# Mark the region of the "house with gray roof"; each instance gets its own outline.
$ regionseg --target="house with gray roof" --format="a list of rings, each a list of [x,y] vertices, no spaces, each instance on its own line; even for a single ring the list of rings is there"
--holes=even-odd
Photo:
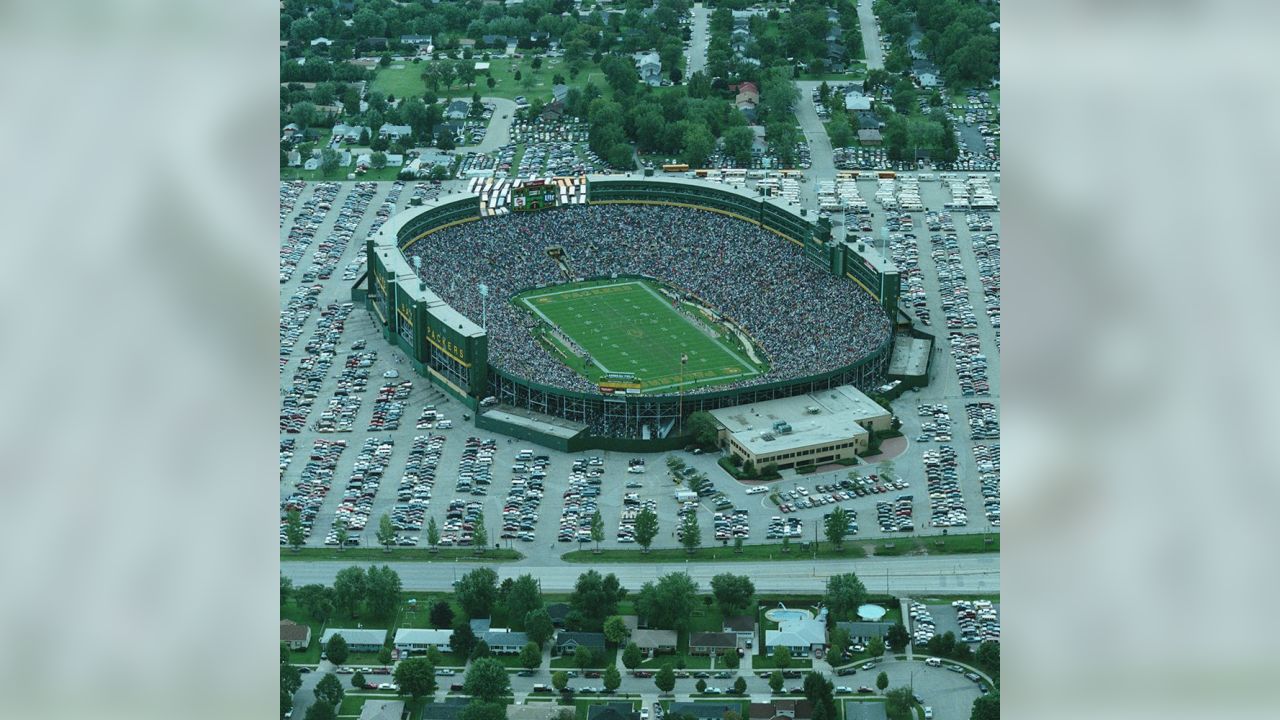
[[[425,653],[430,648],[434,648],[441,652],[449,652],[451,648],[449,644],[452,634],[452,629],[408,628],[401,628],[396,631],[393,641],[394,647],[402,653]]]
[[[587,720],[638,720],[639,714],[629,702],[614,702],[612,703],[595,704],[588,707]]]
[[[605,638],[602,633],[586,632],[560,631],[555,638],[553,652],[558,655],[572,654],[580,646],[588,647],[589,649],[603,651],[605,647]]]
[[[701,632],[690,634],[689,643],[689,654],[700,654],[704,655],[719,654],[723,651],[728,650],[736,651],[738,644],[738,637],[736,633],[730,632]]]
[[[387,629],[367,629],[329,628],[324,631],[320,640],[322,646],[328,643],[329,639],[335,635],[341,635],[347,643],[350,652],[379,652],[384,645],[387,635]]]
[[[671,716],[678,715],[687,715],[699,720],[723,720],[727,712],[741,713],[741,706],[737,703],[732,704],[699,702],[672,702],[669,707],[667,715]]]
[[[653,50],[635,55],[635,65],[642,82],[651,86],[657,86],[661,84],[662,78],[662,67],[659,54]]]
[[[826,620],[827,616],[827,608],[822,608],[816,617],[784,619],[777,629],[766,630],[764,652],[771,655],[775,647],[786,647],[793,657],[809,657],[814,650],[824,649],[827,642]]]
[[[513,631],[506,629],[489,629],[479,636],[489,647],[491,652],[497,654],[518,654],[526,644],[530,642],[526,633]]]

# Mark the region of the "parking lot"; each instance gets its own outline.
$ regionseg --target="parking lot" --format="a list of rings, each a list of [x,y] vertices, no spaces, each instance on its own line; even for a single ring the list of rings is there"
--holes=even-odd
[[[643,472],[635,472],[635,456],[599,451],[568,455],[476,431],[467,411],[410,370],[399,352],[386,346],[367,310],[349,304],[351,276],[361,271],[362,244],[370,229],[417,198],[434,197],[442,188],[425,183],[375,183],[371,194],[352,183],[281,184],[281,200],[294,206],[281,217],[281,245],[290,247],[292,230],[299,221],[319,244],[337,230],[351,233],[337,256],[305,247],[296,269],[281,285],[281,500],[295,503],[315,527],[307,542],[317,547],[333,537],[334,519],[344,517],[364,530],[347,529],[361,545],[372,545],[380,514],[391,514],[404,544],[426,546],[426,519],[434,517],[448,542],[463,543],[482,512],[490,543],[509,545],[532,557],[552,561],[567,550],[590,546],[590,517],[599,509],[606,530],[602,547],[635,547],[632,526],[641,507],[652,507],[661,519],[653,547],[676,547],[677,490],[690,491],[689,483],[675,484],[661,454],[649,456]],[[729,477],[710,455],[676,454],[712,487],[689,506],[697,514],[704,547],[779,540],[784,535],[796,542],[822,538],[821,521],[836,505],[852,512],[859,539],[892,536],[909,527],[917,532],[978,531],[998,526],[998,443],[990,437],[989,417],[999,412],[997,322],[983,310],[984,278],[992,278],[998,289],[998,260],[986,244],[987,270],[980,271],[977,238],[998,234],[998,213],[987,214],[992,230],[971,231],[966,214],[952,213],[954,248],[944,241],[946,267],[959,270],[973,305],[973,326],[948,333],[940,321],[946,316],[924,212],[908,213],[909,224],[873,206],[866,238],[874,243],[882,227],[897,227],[890,241],[898,248],[914,247],[920,260],[907,282],[919,292],[935,323],[923,329],[937,333],[932,384],[918,393],[908,393],[893,403],[909,445],[896,460],[893,482],[879,477],[875,466],[831,470],[803,477],[787,471],[773,487],[784,495],[784,509]],[[939,182],[921,182],[918,191],[924,211],[940,213],[953,194]],[[319,262],[345,270],[304,284],[302,276]],[[971,439],[969,405],[978,409],[982,439]],[[941,415],[920,405],[942,408],[949,419],[949,435],[938,433]],[[874,197],[877,183],[858,180],[861,196]],[[315,440],[345,442],[340,452],[324,444],[316,454]],[[543,459],[529,460],[524,449]]]
[[[887,660],[863,677],[851,678],[859,686],[874,686],[875,676],[882,671],[889,675],[889,688],[908,687],[931,709],[933,720],[967,720],[970,716],[973,702],[979,695],[978,685],[965,677],[963,673],[950,672],[944,668],[930,667],[919,661],[899,661]],[[845,683],[854,687],[854,682]]]

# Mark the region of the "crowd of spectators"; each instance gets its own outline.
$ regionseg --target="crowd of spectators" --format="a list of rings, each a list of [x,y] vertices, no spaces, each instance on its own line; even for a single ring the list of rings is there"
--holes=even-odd
[[[753,338],[770,363],[768,372],[715,390],[774,382],[829,371],[848,365],[876,350],[890,335],[889,319],[874,299],[850,281],[835,278],[828,271],[802,256],[802,248],[750,223],[713,212],[661,205],[597,205],[491,217],[434,232],[406,249],[405,255],[422,257],[422,278],[447,303],[472,319],[481,319],[482,300],[476,285],[488,285],[487,324],[490,363],[507,372],[568,390],[594,393],[598,388],[545,349],[534,337],[540,321],[508,300],[527,288],[567,283],[566,266],[576,279],[641,274],[696,297],[742,327]],[[562,265],[546,253],[551,245],[563,248]]]

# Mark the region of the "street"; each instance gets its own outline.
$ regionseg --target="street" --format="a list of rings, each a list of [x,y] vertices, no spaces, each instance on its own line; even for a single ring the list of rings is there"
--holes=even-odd
[[[706,66],[708,21],[710,13],[702,3],[697,3],[692,7],[691,41],[687,53],[686,77],[698,71],[704,71]]]
[[[872,0],[859,0],[857,7],[862,33],[867,70],[882,69],[884,65],[883,51],[880,44],[878,25],[872,10]]]

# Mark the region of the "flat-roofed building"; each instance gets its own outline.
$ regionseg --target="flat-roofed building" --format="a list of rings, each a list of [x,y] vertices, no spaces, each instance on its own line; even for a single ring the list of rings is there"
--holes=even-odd
[[[749,460],[758,468],[769,463],[776,463],[780,470],[813,463],[822,464],[852,457],[868,448],[871,432],[889,430],[892,420],[891,413],[878,405],[855,387],[847,385],[808,394],[713,410],[711,414],[721,426],[720,439],[729,451],[744,462]]]

